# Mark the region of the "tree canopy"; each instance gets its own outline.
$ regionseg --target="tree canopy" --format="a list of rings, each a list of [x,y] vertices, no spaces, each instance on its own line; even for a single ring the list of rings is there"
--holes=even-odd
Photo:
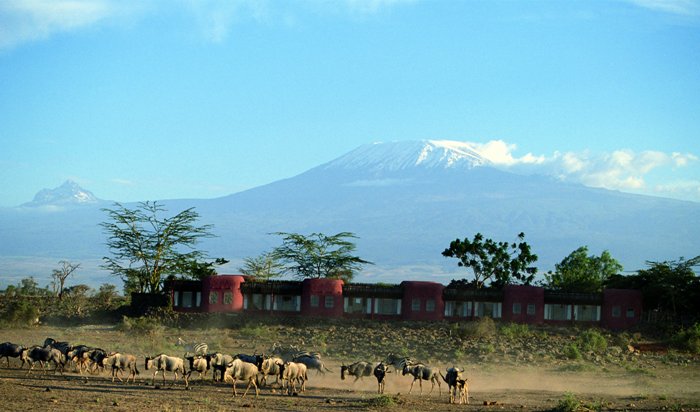
[[[455,240],[442,252],[442,256],[459,259],[458,266],[471,269],[474,278],[472,282],[467,282],[466,278],[457,283],[471,283],[477,288],[483,287],[486,281],[491,280],[491,285],[498,287],[518,281],[523,284],[531,284],[538,269],[531,265],[537,261],[537,255],[533,254],[529,245],[524,241],[525,233],[519,233],[517,242],[510,243],[506,242],[499,242],[484,237],[481,233],[477,233],[472,240],[468,238]]]
[[[128,208],[117,202],[113,209],[102,209],[107,213],[109,220],[100,224],[108,237],[106,243],[113,256],[103,257],[103,267],[122,278],[127,292],[161,293],[163,280],[168,276],[186,272],[193,262],[198,262],[206,258],[206,254],[194,248],[200,239],[214,236],[210,233],[211,225],[196,225],[199,215],[192,207],[170,217],[163,217],[167,210],[156,202],[140,202],[135,209]]]
[[[687,319],[691,321],[696,320],[700,314],[700,279],[692,269],[700,265],[700,256],[690,259],[680,258],[676,260],[660,262],[647,261],[647,269],[640,270],[635,274],[626,276],[615,275],[606,280],[605,287],[612,288],[637,289],[642,291],[645,310],[654,310],[665,316],[677,320]]]
[[[353,254],[356,248],[355,243],[350,240],[358,238],[351,232],[343,232],[328,236],[322,233],[313,233],[307,236],[294,233],[279,232],[275,234],[283,237],[282,245],[274,249],[273,253],[275,258],[279,259],[285,266],[284,271],[292,274],[299,279],[312,278],[333,278],[342,279],[349,282],[364,264],[373,264]]]
[[[256,280],[267,280],[282,276],[285,268],[284,264],[278,259],[274,253],[270,252],[266,252],[258,256],[245,258],[242,267],[238,269],[242,274],[250,277]]]
[[[609,278],[622,272],[623,266],[615,259],[611,255],[607,250],[603,251],[600,256],[588,255],[588,250],[587,246],[582,246],[571,253],[559,263],[555,265],[555,271],[545,275],[548,287],[557,290],[576,292],[588,292],[592,293],[602,291],[605,283]]]

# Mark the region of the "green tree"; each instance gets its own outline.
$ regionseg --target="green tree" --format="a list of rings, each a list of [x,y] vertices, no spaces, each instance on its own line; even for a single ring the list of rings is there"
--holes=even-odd
[[[465,284],[472,283],[478,288],[482,288],[487,280],[491,280],[491,286],[499,287],[518,281],[524,284],[531,284],[538,269],[531,265],[537,261],[537,255],[533,254],[529,245],[524,241],[525,233],[519,233],[517,242],[510,243],[506,242],[498,242],[484,237],[481,233],[477,233],[472,240],[465,238],[464,240],[456,239],[442,252],[442,256],[459,259],[458,266],[470,269],[474,278],[471,283],[464,279],[454,282]]]
[[[108,237],[106,243],[113,256],[104,258],[104,268],[121,277],[125,284],[125,290],[138,292],[161,293],[163,281],[168,275],[176,275],[182,270],[184,262],[201,261],[206,257],[205,253],[194,248],[200,239],[214,236],[210,233],[211,225],[196,225],[199,215],[192,207],[170,217],[161,217],[166,211],[158,202],[141,202],[134,210],[115,202],[115,209],[102,209],[107,213],[109,220],[100,224]]]
[[[611,288],[637,289],[642,291],[645,310],[655,310],[671,316],[677,320],[684,318],[697,318],[700,314],[700,280],[694,271],[694,267],[700,266],[700,256],[687,260],[682,257],[677,260],[660,262],[646,261],[648,268],[640,270],[635,274],[626,276],[619,275],[611,276],[606,282],[605,286]]]
[[[215,276],[217,273],[215,266],[220,266],[230,262],[223,258],[218,258],[212,261],[199,261],[193,260],[182,263],[180,267],[180,271],[183,277],[200,280],[210,276]]]
[[[371,263],[353,254],[356,248],[355,243],[349,240],[357,238],[353,233],[343,232],[330,236],[320,233],[313,233],[307,236],[294,233],[277,232],[276,235],[284,236],[282,245],[274,249],[272,253],[285,265],[284,272],[290,272],[299,279],[312,278],[336,278],[351,281],[355,273],[361,269],[362,265]]]
[[[80,267],[80,264],[74,264],[64,260],[58,261],[61,266],[59,269],[54,269],[51,274],[53,281],[54,291],[60,300],[62,300],[66,279],[71,275]]]
[[[113,309],[113,305],[118,296],[116,290],[116,286],[112,284],[105,283],[100,286],[98,290],[93,297],[93,301],[95,302],[95,306],[99,309],[107,310]]]
[[[284,264],[282,264],[275,254],[271,252],[267,252],[255,257],[248,257],[244,259],[243,266],[239,270],[242,274],[250,277],[256,280],[266,280],[282,276],[285,268]]]
[[[593,293],[602,291],[605,282],[611,277],[618,274],[623,270],[623,266],[615,259],[611,255],[607,250],[603,251],[600,256],[588,255],[588,250],[587,246],[582,246],[574,251],[559,263],[555,265],[555,272],[546,274],[545,277],[548,287],[557,290],[577,292],[586,292]]]

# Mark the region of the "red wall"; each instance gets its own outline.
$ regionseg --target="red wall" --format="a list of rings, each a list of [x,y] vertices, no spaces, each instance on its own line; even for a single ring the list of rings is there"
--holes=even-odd
[[[343,291],[343,281],[338,279],[331,279],[321,278],[319,279],[305,279],[302,284],[301,309],[301,314],[304,315],[326,317],[343,317],[344,310]],[[318,296],[318,305],[315,307],[311,307],[311,296]],[[326,296],[333,300],[333,307],[329,308],[326,307]]]
[[[240,287],[241,283],[245,281],[244,277],[240,275],[218,275],[206,277],[202,282],[202,309],[206,312],[222,312],[243,311],[243,296]],[[232,292],[232,300],[230,304],[224,304],[224,294],[228,291]],[[210,292],[218,293],[217,304],[210,304]]]
[[[408,320],[440,320],[444,318],[444,307],[443,294],[444,286],[440,283],[420,281],[405,281],[401,283],[403,290],[402,313],[401,318]],[[420,299],[420,308],[417,312],[412,310],[412,305],[413,299]],[[430,311],[426,311],[426,304],[429,299],[435,302],[434,310]]]
[[[642,293],[638,290],[610,289],[603,290],[603,303],[601,309],[601,325],[606,328],[611,329],[625,329],[635,325],[640,322],[642,311]],[[619,308],[619,316],[613,316],[615,307]],[[628,317],[628,310],[634,310],[632,317]]]
[[[503,320],[520,323],[536,324],[544,322],[544,288],[534,286],[522,285],[505,285],[504,290],[501,316]],[[529,304],[535,304],[535,312],[532,316],[527,314],[527,309]],[[520,314],[514,314],[513,310],[514,303],[520,303]]]

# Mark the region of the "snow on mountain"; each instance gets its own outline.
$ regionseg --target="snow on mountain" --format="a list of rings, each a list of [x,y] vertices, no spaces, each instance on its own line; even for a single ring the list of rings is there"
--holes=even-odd
[[[80,205],[99,204],[101,200],[88,191],[79,186],[77,183],[71,180],[67,180],[59,187],[52,189],[43,189],[37,193],[32,201],[22,204],[23,207],[44,207],[61,206]]]
[[[478,152],[471,143],[442,140],[423,140],[421,141],[412,141],[377,143],[362,146],[322,166],[324,170],[341,169],[349,170],[355,169],[367,172],[394,172],[416,168],[435,169],[441,168],[450,169],[468,169],[491,164],[491,162]]]

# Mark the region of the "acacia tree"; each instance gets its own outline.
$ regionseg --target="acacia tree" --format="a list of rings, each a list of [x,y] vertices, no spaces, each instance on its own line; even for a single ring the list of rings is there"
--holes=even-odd
[[[280,277],[283,273],[285,267],[273,252],[267,252],[255,257],[248,257],[244,259],[243,266],[239,270],[242,274],[250,277],[256,280],[266,280],[277,277]]]
[[[294,233],[277,232],[276,235],[283,236],[283,244],[273,250],[273,255],[285,265],[284,272],[290,272],[299,279],[312,278],[331,278],[342,279],[347,282],[351,281],[357,271],[361,269],[362,265],[372,263],[352,254],[356,248],[355,243],[347,239],[357,238],[352,232],[343,232],[330,236],[320,233],[313,233],[307,236]]]
[[[200,261],[206,257],[205,253],[194,248],[200,239],[214,236],[210,233],[211,225],[196,225],[199,215],[192,207],[170,217],[161,217],[167,210],[156,202],[140,202],[134,210],[115,202],[115,209],[104,209],[110,220],[101,224],[108,238],[106,243],[112,253],[113,257],[103,257],[104,263],[103,267],[122,279],[125,283],[125,291],[136,292],[161,293],[164,277],[181,273],[186,262]]]
[[[555,265],[555,273],[550,273],[544,275],[547,282],[547,286],[553,289],[565,291],[580,292],[588,292],[593,293],[601,291],[606,281],[623,270],[623,266],[615,259],[611,255],[607,250],[603,251],[599,257],[594,255],[588,255],[588,250],[587,246],[581,246],[570,254],[559,263]]]
[[[77,270],[80,266],[80,264],[73,264],[70,262],[62,260],[58,263],[62,266],[58,269],[54,269],[52,272],[54,294],[55,292],[61,301],[63,298],[65,283],[66,279]]]
[[[477,233],[472,240],[465,238],[464,240],[456,239],[442,252],[442,256],[460,259],[457,266],[471,269],[474,279],[472,283],[478,288],[482,288],[487,280],[491,280],[491,286],[501,287],[516,280],[524,284],[531,284],[538,269],[531,265],[537,261],[537,255],[531,253],[531,248],[524,240],[525,235],[521,232],[518,236],[518,243],[498,242],[484,237],[481,233]],[[470,283],[463,279],[460,283]]]

